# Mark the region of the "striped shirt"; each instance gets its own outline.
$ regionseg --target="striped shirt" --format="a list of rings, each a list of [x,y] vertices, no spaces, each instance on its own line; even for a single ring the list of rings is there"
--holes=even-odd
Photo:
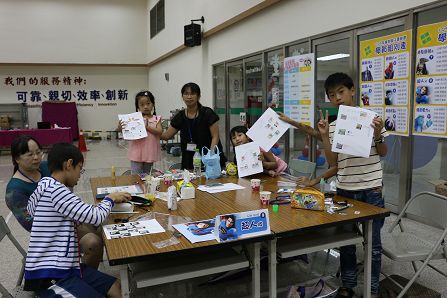
[[[338,167],[336,179],[336,184],[337,188],[354,191],[357,190],[364,190],[382,186],[382,178],[383,174],[381,162],[379,154],[378,155],[374,141],[371,141],[371,147],[370,156],[366,158],[349,155],[341,153],[338,153],[337,166]],[[331,122],[329,128],[329,136],[330,142],[332,145],[334,132],[335,132],[336,120]],[[384,138],[388,136],[387,131],[383,128],[381,134]]]
[[[34,218],[31,230],[28,251],[26,259],[25,272],[25,280],[48,278],[63,278],[75,274],[80,275],[80,265],[78,241],[76,230],[76,222],[92,224],[98,226],[103,222],[110,212],[114,202],[109,198],[105,198],[102,202],[97,205],[92,205],[85,203],[78,197],[73,194],[67,187],[51,177],[45,177],[40,180],[36,189],[31,196],[28,203],[27,209],[30,215]]]

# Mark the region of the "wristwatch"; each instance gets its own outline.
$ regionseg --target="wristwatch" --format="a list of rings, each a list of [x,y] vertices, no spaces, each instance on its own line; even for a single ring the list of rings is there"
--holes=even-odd
[[[384,143],[385,139],[383,135],[381,135],[380,138],[374,140],[374,141],[376,144],[380,143]]]

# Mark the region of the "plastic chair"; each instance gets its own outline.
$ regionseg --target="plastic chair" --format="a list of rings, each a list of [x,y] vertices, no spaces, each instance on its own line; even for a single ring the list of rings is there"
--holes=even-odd
[[[316,163],[304,160],[296,159],[291,159],[288,165],[291,172],[294,176],[299,176],[297,175],[303,174],[309,178],[310,179],[314,177],[316,168]]]
[[[437,260],[442,259],[447,260],[447,247],[445,241],[447,234],[447,221],[444,216],[433,214],[437,208],[441,213],[446,211],[447,205],[447,197],[431,192],[422,192],[413,196],[406,204],[401,212],[388,230],[388,231],[382,234],[383,254],[394,261],[401,262],[411,262],[415,272],[413,276],[404,287],[383,272],[381,273],[402,289],[397,298],[403,297],[406,292],[420,275],[423,269],[428,266],[447,278],[447,274],[441,271],[428,263],[432,260]],[[407,232],[404,228],[402,222],[402,217],[406,215],[407,210],[416,200],[421,198],[424,199],[419,206],[411,206],[416,208],[415,210],[423,210],[425,207],[430,210],[430,218],[423,218],[424,222],[428,222],[433,226],[439,228],[443,231],[435,243],[423,239],[414,233]],[[436,204],[435,208],[428,202],[433,199]],[[422,264],[418,269],[416,264],[419,260]],[[395,229],[397,225],[401,230]],[[437,205],[439,204],[444,205],[444,207]]]
[[[123,176],[128,176],[132,174],[131,171],[132,170],[127,170],[123,172],[122,175]]]
[[[22,282],[24,273],[24,269],[26,254],[26,252],[18,242],[12,234],[3,217],[0,215],[0,243],[6,235],[21,254],[23,256],[21,270],[17,281],[16,286],[13,290],[13,293],[8,292],[0,282],[0,293],[5,297],[35,297],[35,294],[33,292],[23,291]]]

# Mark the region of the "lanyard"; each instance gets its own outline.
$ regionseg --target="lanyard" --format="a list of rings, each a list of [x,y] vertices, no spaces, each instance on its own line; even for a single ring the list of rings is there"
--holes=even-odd
[[[197,109],[194,119],[189,119],[186,112],[186,117],[188,126],[188,130],[191,144],[193,141],[192,134],[198,114],[198,110]]]

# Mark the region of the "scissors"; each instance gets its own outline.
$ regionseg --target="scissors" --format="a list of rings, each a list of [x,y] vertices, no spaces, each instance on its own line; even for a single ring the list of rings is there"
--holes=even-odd
[[[274,199],[269,201],[269,205],[277,205],[286,204],[290,204],[291,200],[291,199],[290,195],[285,195],[283,196],[278,196]]]

